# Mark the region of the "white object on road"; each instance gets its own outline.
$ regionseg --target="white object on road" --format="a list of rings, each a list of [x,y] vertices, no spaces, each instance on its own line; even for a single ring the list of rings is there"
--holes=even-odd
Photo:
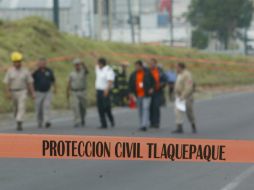
[[[186,101],[184,100],[182,100],[178,97],[176,97],[175,104],[176,109],[183,112],[186,112]]]

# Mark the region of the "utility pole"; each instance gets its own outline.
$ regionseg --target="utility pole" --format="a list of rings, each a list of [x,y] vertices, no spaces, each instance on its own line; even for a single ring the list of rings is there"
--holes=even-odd
[[[108,38],[110,42],[112,39],[112,0],[108,0]]]
[[[138,24],[139,28],[139,43],[143,42],[142,41],[142,27],[141,23],[142,11],[142,0],[139,0],[139,26]]]
[[[98,34],[98,39],[101,40],[102,40],[102,23],[103,9],[103,1],[105,0],[97,0],[98,16],[98,32],[97,36]]]
[[[174,0],[171,0],[171,9],[169,14],[170,18],[170,46],[173,46],[174,44],[174,17],[173,19],[174,15],[174,11],[173,13],[174,9],[173,7],[174,5]]]
[[[128,2],[128,8],[129,18],[129,22],[131,30],[131,35],[132,43],[135,43],[135,35],[134,26],[133,19],[132,8],[132,4],[131,0],[127,0]]]
[[[88,20],[89,24],[89,35],[92,40],[94,37],[94,2],[93,0],[89,0],[88,3],[88,10],[89,22]]]
[[[59,27],[59,0],[53,0],[53,18],[54,22],[58,29]]]
[[[248,55],[248,29],[246,26],[244,29],[244,51],[245,55]]]

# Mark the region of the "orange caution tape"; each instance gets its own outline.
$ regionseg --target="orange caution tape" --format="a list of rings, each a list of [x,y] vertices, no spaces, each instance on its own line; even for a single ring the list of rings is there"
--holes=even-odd
[[[111,52],[112,57],[113,56],[117,56],[135,59],[141,59],[139,58],[145,59],[156,58],[160,60],[160,61],[177,62],[187,62],[201,64],[196,66],[201,67],[207,67],[208,70],[210,66],[214,66],[216,65],[221,67],[216,69],[220,71],[228,70],[230,68],[224,68],[222,67],[226,65],[231,66],[240,66],[240,68],[231,68],[234,70],[245,72],[252,74],[253,74],[254,70],[254,69],[249,68],[254,66],[250,61],[244,63],[232,61],[226,61],[209,59],[191,58],[182,57],[168,56],[159,55],[151,54],[135,54],[131,53],[115,52]],[[76,57],[82,57],[89,56],[95,59],[97,59],[100,55],[101,54],[109,54],[109,52],[100,52],[100,54],[94,51],[89,51],[91,52],[81,52],[74,54],[65,56],[53,57],[52,57],[48,59],[49,63],[51,63],[69,61]],[[8,68],[8,66],[4,66],[0,67],[0,72],[5,72]],[[26,64],[30,66],[28,67],[33,67],[36,63],[36,61],[31,61]]]
[[[213,59],[197,58],[178,57],[174,56],[169,56],[150,54],[141,54],[129,53],[115,52],[110,53],[114,56],[119,56],[123,57],[145,59],[156,58],[160,60],[166,61],[183,62],[199,63],[208,64],[212,64],[235,65],[248,66],[253,66],[253,65],[250,61],[246,62],[238,61],[240,62],[232,61],[224,61],[219,59],[217,60]]]
[[[155,161],[165,161],[196,162],[207,162],[230,163],[254,163],[254,141],[219,140],[208,140],[186,139],[151,138],[123,137],[84,136],[70,136],[48,135],[25,135],[3,134],[0,137],[0,158],[24,158],[47,159],[57,159],[102,160],[132,160]]]

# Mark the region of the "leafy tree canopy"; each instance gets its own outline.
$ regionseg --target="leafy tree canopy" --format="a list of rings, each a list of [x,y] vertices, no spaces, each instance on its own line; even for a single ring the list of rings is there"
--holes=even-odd
[[[215,32],[217,35],[219,40],[225,44],[225,47],[227,50],[229,38],[233,36],[237,28],[248,28],[251,24],[253,9],[253,1],[249,0],[192,0],[187,17],[193,26],[198,28],[200,30],[211,32]]]

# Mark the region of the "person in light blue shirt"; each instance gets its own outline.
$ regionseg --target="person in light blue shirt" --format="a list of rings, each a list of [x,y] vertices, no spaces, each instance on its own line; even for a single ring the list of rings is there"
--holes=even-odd
[[[173,102],[175,98],[174,95],[174,88],[177,76],[176,72],[172,69],[169,70],[165,73],[167,78],[169,89],[169,97],[171,102]]]

